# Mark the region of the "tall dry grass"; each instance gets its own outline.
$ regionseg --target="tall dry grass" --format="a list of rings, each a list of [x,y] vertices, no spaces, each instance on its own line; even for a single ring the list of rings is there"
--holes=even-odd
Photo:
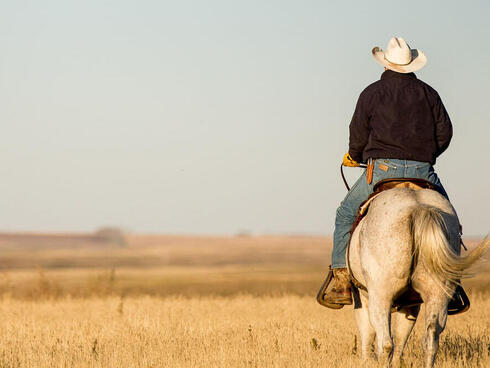
[[[361,367],[352,307],[333,312],[318,305],[312,297],[289,295],[273,297],[243,295],[231,297],[200,297],[193,298],[175,297],[161,298],[149,297],[65,299],[38,301],[23,301],[5,298],[0,303],[1,322],[0,335],[0,366],[5,367],[279,367]],[[438,367],[490,367],[488,327],[489,323],[488,296],[472,296],[474,308],[469,313],[449,318],[448,326],[442,337]],[[405,362],[407,367],[420,367],[422,352],[420,338],[423,325],[419,322],[408,346]]]
[[[358,344],[352,308],[332,312],[316,304],[314,296],[325,275],[329,259],[331,239],[323,237],[218,237],[130,236],[126,247],[106,242],[98,242],[80,234],[75,237],[44,235],[38,244],[34,235],[0,237],[0,367],[338,367],[360,367]],[[442,337],[439,367],[490,367],[488,331],[490,298],[490,271],[484,268],[477,278],[464,281],[472,302],[472,309],[463,315],[450,317],[447,330]],[[420,336],[423,325],[419,322],[407,349],[406,367],[419,367],[422,354]]]

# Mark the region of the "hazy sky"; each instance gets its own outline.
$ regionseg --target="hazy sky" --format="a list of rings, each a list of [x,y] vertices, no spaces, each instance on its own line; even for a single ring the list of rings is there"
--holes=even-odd
[[[484,234],[490,231],[488,210],[490,203],[489,123],[490,119],[490,1],[472,1],[470,5],[461,1],[293,1],[277,0],[217,1],[31,0],[1,0],[0,9],[0,230],[89,231],[103,225],[115,225],[139,232],[202,233],[233,233],[244,230],[256,233],[332,233],[335,211],[346,192],[339,175],[339,164],[348,144],[348,126],[359,93],[370,83],[378,79],[383,69],[371,57],[372,46],[384,47],[392,36],[404,37],[412,47],[420,48],[428,57],[428,65],[416,75],[438,90],[454,124],[454,138],[448,150],[438,161],[436,169],[459,214],[466,234]],[[348,169],[351,183],[359,173],[358,169]]]

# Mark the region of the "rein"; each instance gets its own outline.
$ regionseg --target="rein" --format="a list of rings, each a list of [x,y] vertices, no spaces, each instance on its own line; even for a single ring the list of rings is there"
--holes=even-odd
[[[345,165],[341,164],[340,169],[341,176],[345,185],[345,186],[348,191],[350,191],[350,186],[348,184],[346,179],[344,175],[343,168],[343,166]],[[362,168],[367,168],[367,165],[361,164],[358,166]]]

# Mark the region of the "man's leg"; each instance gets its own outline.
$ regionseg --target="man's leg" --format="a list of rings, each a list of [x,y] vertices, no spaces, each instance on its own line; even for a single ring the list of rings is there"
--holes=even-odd
[[[334,235],[334,243],[332,255],[332,265],[334,276],[333,280],[326,292],[324,299],[327,303],[344,305],[347,304],[352,304],[352,299],[350,289],[350,280],[346,266],[346,252],[350,237],[350,230],[356,218],[357,212],[360,205],[372,192],[373,184],[367,184],[365,171],[351,189],[337,210],[336,215]]]
[[[362,202],[366,200],[373,190],[373,184],[367,184],[365,171],[351,189],[341,203],[336,212],[335,227],[333,239],[332,265],[332,269],[341,268],[346,268],[346,251],[350,238],[350,230],[356,218],[359,207]]]
[[[416,177],[427,180],[433,184],[437,185],[440,189],[440,193],[449,200],[449,198],[438,176],[435,171],[433,166],[427,163],[420,162],[421,166],[416,169],[410,168],[407,173],[406,177]]]

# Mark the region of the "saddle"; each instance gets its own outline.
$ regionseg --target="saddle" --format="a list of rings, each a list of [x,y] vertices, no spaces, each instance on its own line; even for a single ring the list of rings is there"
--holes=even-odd
[[[417,178],[388,178],[380,181],[374,185],[373,192],[368,198],[368,199],[361,203],[360,207],[359,207],[357,216],[351,228],[350,233],[352,235],[354,231],[359,224],[362,219],[366,214],[371,203],[379,194],[386,190],[397,188],[424,189],[429,189],[434,190],[442,194],[440,187],[426,180]]]

